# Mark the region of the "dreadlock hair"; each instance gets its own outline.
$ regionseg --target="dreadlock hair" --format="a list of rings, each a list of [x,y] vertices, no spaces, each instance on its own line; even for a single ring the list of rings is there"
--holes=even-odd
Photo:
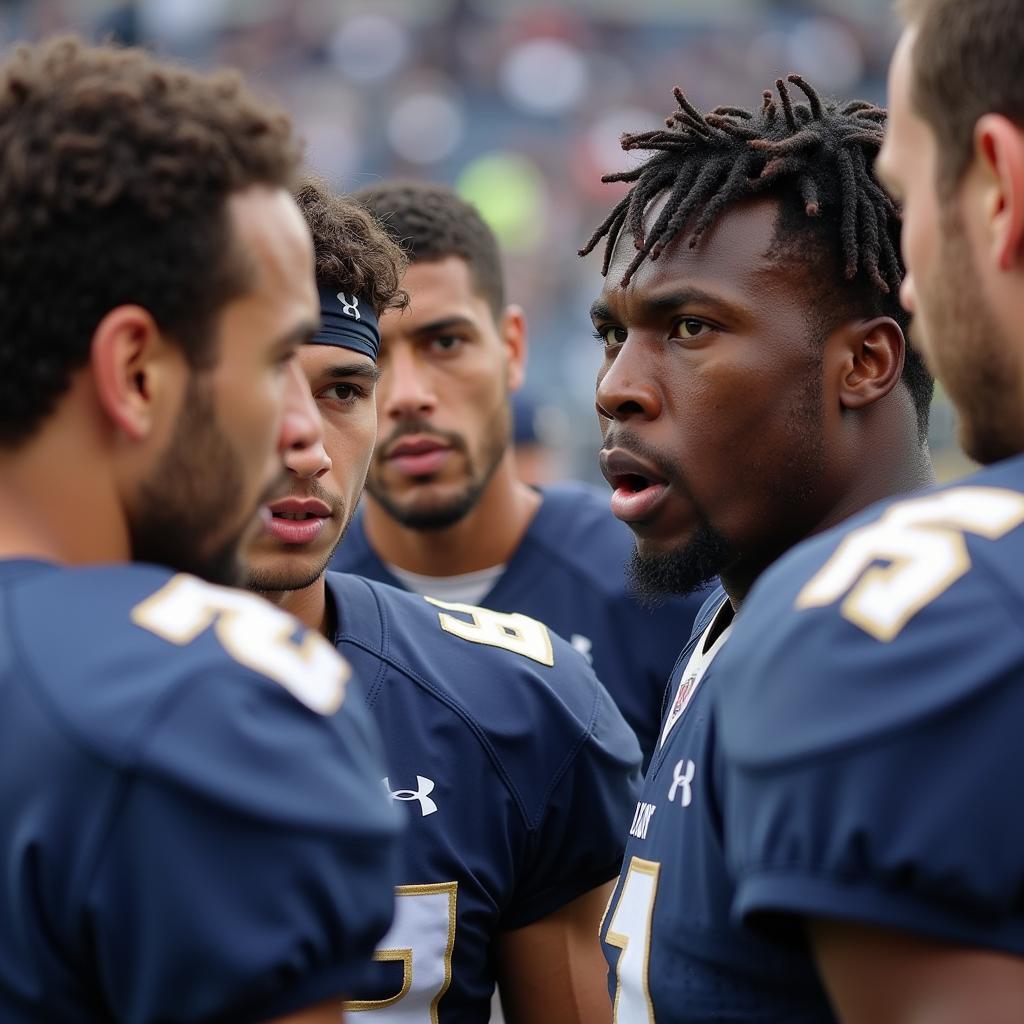
[[[578,253],[585,257],[605,238],[602,274],[606,276],[622,231],[629,231],[636,251],[620,282],[624,288],[645,260],[656,260],[673,239],[684,238],[693,249],[728,206],[765,195],[781,202],[772,257],[805,262],[815,295],[809,305],[811,326],[823,338],[846,319],[867,314],[892,316],[907,335],[910,319],[897,300],[904,271],[899,252],[900,213],[898,207],[875,180],[870,169],[883,140],[886,110],[861,99],[841,104],[823,99],[800,75],[787,76],[808,101],[795,103],[784,80],[775,81],[777,94],[767,90],[757,111],[723,106],[702,114],[677,87],[674,92],[678,107],[666,121],[666,128],[623,135],[622,149],[651,151],[653,155],[635,169],[603,176],[602,182],[628,182],[632,185]],[[907,345],[903,377],[915,405],[921,439],[925,438],[934,384],[919,355]],[[643,218],[651,203],[665,192],[667,201],[649,229]]]
[[[401,248],[361,205],[349,197],[334,194],[324,182],[311,176],[304,179],[295,190],[294,197],[310,229],[314,245],[315,275],[318,283],[366,297],[378,317],[390,309],[406,309],[409,295],[399,287],[408,262]]]

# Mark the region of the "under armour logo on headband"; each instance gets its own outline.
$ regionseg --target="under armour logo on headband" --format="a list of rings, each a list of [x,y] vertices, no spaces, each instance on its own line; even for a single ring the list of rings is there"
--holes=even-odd
[[[350,300],[344,292],[337,292],[337,298],[341,305],[341,309],[342,313],[357,320],[361,320],[361,316],[359,310],[359,300],[358,296],[353,296]]]
[[[321,283],[318,287],[320,302],[321,326],[314,337],[310,339],[310,343],[340,347],[365,354],[375,361],[379,355],[380,339],[378,323],[373,304],[366,295],[349,294]]]

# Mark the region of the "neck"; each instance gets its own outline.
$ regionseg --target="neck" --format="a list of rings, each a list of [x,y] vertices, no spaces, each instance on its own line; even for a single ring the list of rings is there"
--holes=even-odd
[[[321,575],[315,582],[305,588],[289,591],[261,591],[261,596],[296,617],[307,628],[321,633],[329,638],[332,627],[327,605],[325,576]]]
[[[51,423],[35,438],[15,451],[0,453],[0,558],[31,557],[72,564],[128,561],[132,555],[126,516],[111,475],[94,455],[88,429],[79,424],[72,426]]]
[[[759,557],[735,566],[722,573],[721,582],[735,610],[739,610],[749,591],[761,573],[790,548],[804,539],[834,527],[876,502],[934,484],[934,474],[927,446],[909,442],[886,458],[885,448],[867,445],[862,449],[871,461],[870,465],[862,464],[854,474],[850,486],[840,491],[838,499],[830,504],[812,527],[797,537],[781,538],[781,543],[767,552],[759,552]]]
[[[380,558],[407,571],[429,576],[449,576],[482,570],[507,562],[516,550],[541,502],[540,494],[518,480],[511,452],[506,452],[476,504],[460,521],[442,530],[418,530],[407,527],[395,520],[369,495],[365,495],[364,526],[369,543]]]

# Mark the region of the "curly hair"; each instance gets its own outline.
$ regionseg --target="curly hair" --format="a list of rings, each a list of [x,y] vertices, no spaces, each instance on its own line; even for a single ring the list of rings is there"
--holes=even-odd
[[[227,205],[228,197],[253,185],[290,187],[301,155],[287,117],[250,94],[234,73],[202,75],[165,63],[141,51],[87,46],[70,36],[18,48],[0,68],[0,445],[15,446],[33,434],[67,389],[75,371],[87,364],[93,333],[105,314],[122,304],[137,304],[148,310],[162,332],[180,346],[193,368],[215,362],[215,327],[221,306],[248,287],[250,269],[244,253],[236,251]]]
[[[301,182],[294,195],[313,236],[316,278],[319,283],[368,298],[378,317],[388,309],[406,309],[409,295],[399,287],[408,262],[402,249],[365,209],[351,198],[333,194],[324,182],[310,177]]]
[[[632,185],[579,252],[586,256],[605,238],[602,274],[606,275],[620,234],[627,232],[635,252],[620,282],[624,288],[645,260],[656,260],[673,239],[682,238],[692,249],[730,205],[765,195],[780,201],[780,214],[771,257],[807,266],[809,325],[821,337],[836,328],[842,320],[865,315],[891,316],[907,334],[910,320],[897,298],[904,273],[899,251],[900,210],[874,179],[871,168],[882,142],[887,111],[861,99],[842,104],[823,98],[799,75],[787,77],[808,102],[794,102],[785,81],[776,80],[777,95],[765,90],[758,110],[724,106],[702,114],[678,88],[674,92],[678,106],[662,129],[622,136],[622,149],[652,151],[650,158],[630,171],[603,176],[604,182],[628,182]],[[907,346],[902,377],[914,402],[921,440],[925,439],[934,384],[917,351]],[[664,192],[667,201],[649,229],[643,221],[649,206]]]
[[[476,209],[447,187],[414,181],[393,181],[366,187],[353,193],[353,197],[365,206],[380,222],[393,239],[401,245],[413,263],[435,261],[454,256],[466,261],[476,292],[487,301],[495,317],[499,316],[505,305],[503,272],[497,239]]]

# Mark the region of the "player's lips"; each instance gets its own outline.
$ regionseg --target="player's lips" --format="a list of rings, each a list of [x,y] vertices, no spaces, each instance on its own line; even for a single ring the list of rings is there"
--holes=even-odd
[[[400,472],[409,477],[418,477],[430,475],[438,471],[451,453],[451,447],[444,442],[425,435],[411,435],[399,439],[385,451],[384,458],[387,463],[393,466]]]
[[[654,467],[622,448],[601,451],[599,458],[601,470],[613,490],[610,502],[611,511],[618,518],[627,523],[640,522],[651,517],[665,498],[669,485],[662,474]]]
[[[312,498],[296,498],[292,497],[273,502],[268,506],[271,516],[267,529],[268,533],[282,543],[299,545],[312,542],[319,537],[326,521],[331,515],[331,509],[322,501]]]

